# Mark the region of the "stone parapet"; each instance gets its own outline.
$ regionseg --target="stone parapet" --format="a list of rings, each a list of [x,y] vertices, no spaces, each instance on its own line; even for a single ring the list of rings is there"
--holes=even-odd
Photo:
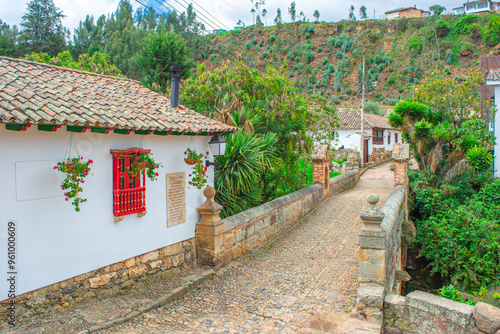
[[[390,327],[395,327],[405,334],[446,334],[450,333],[459,334],[497,334],[500,330],[500,309],[488,304],[480,302],[474,306],[469,305],[457,302],[428,293],[420,291],[414,291],[405,297],[390,295],[386,295],[384,303],[385,326]]]

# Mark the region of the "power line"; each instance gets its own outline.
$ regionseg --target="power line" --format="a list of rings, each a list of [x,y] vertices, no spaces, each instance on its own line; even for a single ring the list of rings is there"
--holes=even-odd
[[[196,2],[197,1],[192,0],[192,2],[202,9],[204,11],[216,21],[219,23],[228,30],[232,30],[229,28],[215,17],[212,15],[200,5]],[[183,1],[187,2],[184,0],[183,0]]]
[[[212,21],[204,16],[202,13],[197,13],[197,14],[201,15],[207,20],[213,24],[211,25],[209,24],[205,21],[201,19],[199,20],[201,21],[215,29],[220,29],[220,27]],[[176,2],[184,8],[185,8],[187,12],[188,8],[186,7],[178,1],[177,0],[173,0]],[[159,0],[155,0],[158,2],[159,2]],[[184,3],[185,1],[187,5],[187,3],[185,0]],[[189,4],[188,5],[189,7]]]

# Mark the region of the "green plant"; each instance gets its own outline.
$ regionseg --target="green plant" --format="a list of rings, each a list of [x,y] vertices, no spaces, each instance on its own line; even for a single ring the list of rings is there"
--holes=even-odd
[[[144,171],[147,177],[152,181],[156,180],[159,175],[157,171],[158,168],[162,167],[162,164],[155,162],[152,156],[154,154],[146,150],[142,150],[135,153],[135,162],[130,163],[130,166],[126,170],[130,178],[135,179]]]
[[[445,298],[458,302],[473,306],[477,304],[478,303],[473,301],[469,298],[466,300],[463,299],[462,294],[459,290],[455,289],[456,288],[452,285],[448,285],[450,286],[444,286],[438,290],[438,295],[444,298]]]
[[[88,200],[79,196],[83,189],[80,184],[85,182],[85,177],[90,173],[90,166],[93,162],[92,158],[84,162],[83,157],[79,156],[74,158],[68,158],[64,161],[57,163],[54,169],[66,174],[66,178],[62,181],[61,186],[62,190],[65,191],[65,200],[73,199],[72,203],[75,207],[75,211],[80,212],[80,204],[85,202]]]

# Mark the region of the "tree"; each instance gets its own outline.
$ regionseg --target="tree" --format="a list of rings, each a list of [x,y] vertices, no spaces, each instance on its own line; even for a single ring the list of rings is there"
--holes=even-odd
[[[264,19],[265,25],[267,25],[266,14],[267,14],[267,10],[264,8],[262,11],[262,16]]]
[[[45,52],[54,55],[62,51],[66,47],[65,36],[68,32],[62,25],[61,20],[64,16],[60,10],[54,4],[52,0],[29,0],[26,11],[22,17],[21,27],[23,27],[21,36],[21,40],[27,54],[31,51]]]
[[[301,16],[301,21],[306,22],[306,17],[304,12],[302,10],[299,15],[300,18]]]
[[[436,4],[437,5],[430,6],[429,9],[432,13],[434,15],[439,15],[443,13],[446,9],[446,8],[440,5]]]
[[[8,24],[4,23],[0,20],[0,56],[4,56],[13,57],[15,56],[15,48],[18,35],[17,27],[15,26],[11,29]]]
[[[255,26],[255,14],[256,10],[253,8],[252,7],[251,12],[253,16],[253,23]]]
[[[295,2],[292,2],[290,7],[288,8],[288,12],[293,23],[294,21],[295,23],[296,17],[296,6]]]
[[[275,25],[279,28],[283,22],[282,20],[282,16],[280,8],[277,9],[277,14],[274,20]]]
[[[355,20],[356,22],[356,18],[354,14],[355,7],[352,4],[349,10],[349,20],[354,22]]]
[[[188,53],[185,41],[175,33],[162,34],[152,34],[144,39],[142,48],[137,59],[137,64],[144,74],[143,83],[150,88],[158,87],[159,92],[164,92],[168,91],[171,75],[170,67],[173,65],[178,65],[182,66],[181,76],[185,76],[190,73],[193,63]]]
[[[262,19],[261,21],[260,15],[257,15],[256,20],[256,25],[259,26],[263,26]]]
[[[359,10],[360,19],[362,20],[366,20],[367,18],[367,8],[363,5],[362,5]]]
[[[243,29],[245,27],[245,23],[241,20],[240,19],[237,23],[237,25],[242,27]]]
[[[314,17],[316,22],[320,22],[319,21],[320,14],[318,10],[315,10],[313,14],[313,18]]]

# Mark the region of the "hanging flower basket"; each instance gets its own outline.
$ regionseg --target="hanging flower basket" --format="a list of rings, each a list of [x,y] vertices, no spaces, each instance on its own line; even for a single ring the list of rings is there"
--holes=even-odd
[[[93,162],[92,158],[84,161],[83,157],[79,156],[74,158],[67,158],[66,160],[57,163],[54,169],[66,174],[66,178],[62,181],[61,186],[62,190],[65,191],[65,200],[73,199],[72,203],[75,207],[75,211],[80,212],[80,204],[85,202],[88,200],[79,196],[83,189],[80,184],[85,183],[85,178],[90,172],[90,166]]]
[[[197,162],[199,158],[199,155],[197,154],[195,149],[187,148],[187,149],[184,153],[185,158],[184,159],[185,163],[189,165],[195,165]]]
[[[208,185],[208,180],[207,167],[204,166],[203,161],[203,154],[201,153],[197,154],[196,150],[188,148],[184,155],[186,155],[185,162],[189,165],[193,165],[193,172],[188,176],[192,178],[190,182],[189,180],[189,184],[199,189],[202,189],[204,185]],[[207,158],[205,155],[205,159]]]
[[[157,169],[163,166],[161,163],[155,162],[151,155],[154,155],[146,150],[140,150],[135,153],[135,161],[130,164],[129,168],[126,169],[127,173],[128,173],[130,178],[135,179],[139,175],[140,175],[144,172],[149,179],[153,181],[156,180],[159,175]]]

